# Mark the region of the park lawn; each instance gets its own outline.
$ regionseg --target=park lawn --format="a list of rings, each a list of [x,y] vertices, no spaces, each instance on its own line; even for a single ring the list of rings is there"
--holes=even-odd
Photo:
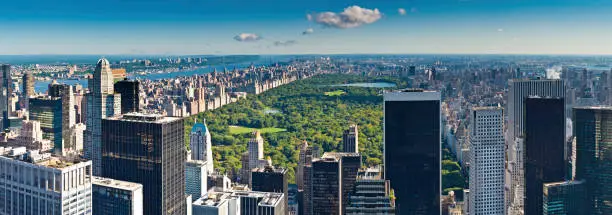
[[[240,126],[229,126],[229,130],[230,134],[241,134],[250,133],[256,130],[259,130],[262,134],[267,133],[275,133],[287,131],[285,130],[287,129],[272,127],[263,128],[259,129],[246,127]]]
[[[324,94],[327,96],[340,96],[346,93],[347,92],[345,92],[342,90],[337,90],[335,91],[325,92]]]

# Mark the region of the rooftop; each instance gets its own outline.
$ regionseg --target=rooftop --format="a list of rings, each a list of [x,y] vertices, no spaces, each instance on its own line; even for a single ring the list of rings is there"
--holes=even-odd
[[[337,158],[339,159],[343,157],[357,157],[362,156],[358,153],[340,152],[325,152],[322,157],[323,159],[328,158]]]
[[[87,160],[74,156],[57,156],[50,153],[41,153],[37,150],[32,150],[28,151],[25,147],[18,147],[14,148],[10,147],[0,147],[0,156],[10,159],[18,160],[19,161],[33,164],[47,167],[57,169],[63,169],[83,162],[87,162]]]
[[[254,172],[267,172],[282,173],[286,173],[287,171],[286,169],[282,168],[276,168],[273,166],[267,166],[260,168],[256,168],[251,171]]]
[[[283,198],[283,194],[281,193],[258,192],[254,191],[238,191],[235,190],[231,191],[223,191],[219,192],[213,191],[207,193],[207,195],[193,202],[193,205],[197,205],[211,207],[217,207],[221,206],[223,202],[233,199],[244,197],[261,198],[261,200],[258,205],[261,206],[276,206]]]
[[[503,110],[503,108],[498,106],[489,106],[485,107],[475,107],[471,108],[475,111],[482,110]]]
[[[600,106],[582,106],[574,107],[573,109],[591,110],[612,110],[612,106],[598,105]]]
[[[142,189],[143,185],[137,183],[106,178],[95,176],[94,175],[92,182],[92,184],[115,188],[118,189],[134,191],[135,190]]]
[[[123,115],[112,117],[107,118],[107,119],[124,121],[141,122],[147,122],[161,124],[171,122],[178,120],[181,120],[181,118],[173,117],[168,117],[158,114],[150,114],[135,112],[130,112],[132,113],[127,113]]]

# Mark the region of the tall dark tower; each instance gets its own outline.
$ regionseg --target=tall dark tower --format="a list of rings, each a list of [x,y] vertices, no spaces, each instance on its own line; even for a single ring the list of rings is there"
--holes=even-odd
[[[525,144],[525,168],[525,190],[524,211],[525,215],[538,215],[543,214],[543,191],[545,183],[560,182],[565,180],[566,161],[565,150],[565,107],[563,98],[551,98],[529,97],[525,99],[525,122],[524,126]]]
[[[120,116],[107,118],[102,120],[102,176],[110,178],[143,184],[144,204],[144,214],[153,215],[186,215],[185,182],[185,164],[186,160],[183,119],[179,118],[165,117],[158,115],[148,115],[137,113],[131,113]]]
[[[4,65],[0,65],[0,102],[1,124],[1,129],[3,130],[9,128],[10,125],[9,120],[10,109],[9,107],[10,101],[9,103],[9,98],[12,93],[11,66],[6,64]]]
[[[573,109],[574,123],[573,129],[576,140],[576,180],[584,180],[586,184],[587,196],[587,209],[581,214],[592,214],[597,215],[612,214],[612,205],[608,203],[612,202],[612,131],[612,106],[605,106],[603,107],[578,107]]]
[[[139,82],[136,80],[131,80],[125,79],[115,83],[114,88],[115,92],[121,94],[121,113],[123,114],[131,112],[139,112]]]
[[[31,71],[26,71],[23,76],[22,79],[22,100],[25,107],[27,110],[29,104],[28,100],[30,97],[35,95],[35,91],[34,86],[35,82],[34,77]]]
[[[397,214],[427,215],[440,214],[441,177],[440,170],[441,157],[440,102],[441,96],[439,92],[424,91],[419,89],[412,89],[399,92],[384,93],[384,177],[392,182],[395,190]]]
[[[272,166],[266,166],[262,168],[253,169],[251,179],[252,187],[251,185],[253,191],[269,192],[278,193],[284,193],[285,202],[285,208],[288,208],[288,193],[287,170],[280,168],[275,168]]]
[[[342,166],[341,162],[342,160],[334,156],[330,156],[319,159],[314,159],[312,162],[312,214],[317,215],[321,214],[338,215],[343,214],[341,210],[342,206]]]

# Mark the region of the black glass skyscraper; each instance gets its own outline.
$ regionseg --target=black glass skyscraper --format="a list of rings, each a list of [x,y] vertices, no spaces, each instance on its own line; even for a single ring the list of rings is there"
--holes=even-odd
[[[123,114],[131,112],[139,112],[139,82],[136,80],[129,80],[125,79],[115,83],[114,88],[115,92],[121,94],[121,113]]]
[[[573,109],[574,123],[573,129],[576,140],[576,180],[585,180],[587,191],[587,208],[582,214],[593,214],[597,215],[612,214],[612,107],[607,106],[603,107],[579,107]]]
[[[528,97],[524,101],[525,109],[524,113],[525,157],[525,194],[524,209],[525,215],[539,215],[543,213],[543,189],[544,183],[560,182],[565,180],[566,161],[565,150],[565,107],[563,98],[550,98]]]
[[[62,120],[63,116],[62,107],[62,100],[57,97],[39,96],[41,97],[33,97],[29,99],[29,120],[39,121],[43,132],[43,138],[50,140],[53,144],[53,148],[55,153],[61,154],[64,148],[62,136]]]
[[[440,92],[430,92],[416,89],[399,92],[384,93],[384,178],[393,182],[396,198],[396,209],[398,214],[432,215],[441,213],[440,203],[441,185],[440,165],[441,161],[440,116]]]
[[[252,172],[251,180],[252,186],[251,186],[253,191],[267,192],[280,193],[284,193],[285,202],[285,208],[288,208],[288,191],[287,170],[280,168],[275,168],[272,166],[265,166],[267,167],[254,169]]]
[[[186,160],[183,119],[179,118],[165,117],[157,115],[146,115],[138,113],[132,113],[121,116],[102,119],[102,173],[104,177],[143,184],[144,204],[144,214],[151,215],[186,215],[185,182],[185,164]]]
[[[0,65],[0,113],[2,118],[1,120],[1,129],[3,130],[9,128],[10,125],[9,120],[9,113],[10,109],[9,107],[10,101],[9,103],[9,98],[12,93],[11,65]]]
[[[341,210],[342,206],[341,177],[342,179],[341,163],[341,159],[331,156],[313,160],[312,165],[312,215],[338,215],[343,214]]]
[[[66,84],[52,83],[48,85],[48,95],[52,97],[61,97],[65,94],[64,93],[68,91],[67,87],[68,88],[72,87],[71,86]]]

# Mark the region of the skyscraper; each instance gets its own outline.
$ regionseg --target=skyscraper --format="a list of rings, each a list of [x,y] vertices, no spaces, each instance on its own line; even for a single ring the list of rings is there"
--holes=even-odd
[[[441,176],[440,168],[441,158],[441,144],[440,93],[414,89],[397,92],[384,93],[384,177],[393,183],[397,199],[396,204],[397,214],[412,214],[419,215],[440,214]]]
[[[33,97],[29,99],[29,107],[31,108],[29,111],[29,120],[39,121],[43,132],[43,138],[50,140],[53,144],[53,150],[55,154],[61,155],[67,147],[63,144],[62,127],[63,112],[62,111],[62,100],[57,97],[40,96],[38,97]]]
[[[370,168],[359,172],[353,189],[348,197],[349,202],[344,213],[347,215],[374,214],[395,214],[395,208],[390,193],[390,181],[382,179],[382,173],[380,169],[374,168]]]
[[[578,107],[573,109],[574,123],[573,129],[576,140],[576,180],[584,180],[587,188],[587,208],[583,214],[593,214],[597,215],[612,214],[612,194],[612,182],[609,181],[612,177],[612,138],[612,107],[608,106],[599,106],[597,107]]]
[[[503,127],[504,118],[503,113],[503,109],[498,107],[475,107],[470,117],[470,122],[469,145],[471,154],[470,158],[469,179],[470,198],[469,207],[470,214],[476,215],[487,214],[504,214],[505,208],[504,184],[505,146]]]
[[[10,107],[9,109],[10,104],[9,99],[12,92],[11,65],[0,65],[0,112],[1,116],[0,123],[1,121],[0,129],[3,130],[9,128],[9,120],[8,118],[10,114]]]
[[[585,214],[587,196],[586,195],[586,189],[584,181],[566,181],[562,182],[546,183],[543,186],[543,215],[554,215],[561,214],[572,215]]]
[[[525,118],[524,122],[525,152],[524,162],[525,174],[524,211],[525,215],[539,214],[543,214],[543,184],[547,183],[564,181],[567,165],[565,153],[565,107],[563,98],[551,98],[529,97],[525,99]]]
[[[348,130],[343,131],[343,151],[349,153],[359,153],[358,144],[358,129],[357,125],[353,124],[348,128]]]
[[[298,187],[299,191],[304,189],[304,169],[303,171],[304,166],[309,165],[311,164],[312,160],[312,147],[309,147],[307,141],[304,141],[300,144],[299,149],[299,157],[296,176],[296,183]]]
[[[508,149],[517,148],[525,148],[514,146],[515,143],[524,143],[521,141],[516,141],[516,138],[520,138],[524,136],[523,133],[525,124],[524,121],[524,102],[527,97],[534,96],[560,98],[565,98],[565,88],[563,80],[543,79],[514,79],[509,81],[508,97],[506,110],[508,115],[507,134],[506,144]],[[511,179],[508,183],[509,189],[507,202],[509,203],[514,201],[514,196],[518,195],[520,199],[525,198],[515,192],[515,188],[520,187],[524,188],[524,176],[521,174],[523,167],[517,165],[525,162],[514,160],[508,160],[508,164],[509,168],[507,173]]]
[[[322,159],[332,157],[341,160],[341,174],[340,181],[341,185],[342,201],[342,211],[344,212],[349,203],[348,198],[351,192],[353,191],[359,170],[361,167],[361,155],[358,153],[353,153],[331,152],[327,152],[323,154]]]
[[[250,139],[248,143],[249,163],[249,168],[252,169],[260,167],[262,162],[260,161],[264,159],[264,146],[263,148],[264,141],[259,131],[255,131],[254,133],[254,137]]]
[[[185,166],[186,164],[185,171],[185,176],[186,184],[185,193],[192,196],[193,199],[197,199],[205,195],[208,189],[207,181],[208,171],[208,166],[206,161],[196,160],[187,160]]]
[[[342,215],[342,185],[341,181],[342,177],[341,159],[331,156],[330,156],[319,159],[314,159],[312,163],[312,215]]]
[[[130,80],[126,79],[119,81],[114,84],[114,88],[115,92],[121,94],[121,113],[123,114],[131,112],[138,112],[140,108],[139,109],[140,104],[139,95],[139,81],[135,80]]]
[[[141,184],[99,177],[93,177],[92,188],[93,207],[92,214],[95,215],[143,215],[143,187]]]
[[[26,109],[28,109],[28,98],[35,95],[34,85],[35,83],[34,77],[31,71],[25,71],[22,80],[22,89],[23,105],[24,103]]]
[[[137,113],[130,113],[122,116],[112,117],[102,120],[102,176],[110,178],[143,184],[144,202],[144,214],[151,215],[182,215],[186,213],[185,187],[185,167],[186,155],[184,147],[184,128],[183,119],[179,118],[165,117],[158,115],[149,115]]]
[[[94,71],[93,78],[89,80],[88,86],[90,91],[87,95],[86,106],[86,129],[84,133],[85,140],[84,147],[84,157],[92,161],[93,165],[93,175],[101,176],[101,161],[102,157],[101,152],[102,119],[111,116],[113,116],[120,113],[120,103],[121,99],[119,94],[114,94],[113,83],[113,77],[109,61],[103,58],[98,61]]]
[[[76,158],[54,156],[48,153],[41,154],[36,151],[26,151],[26,147],[8,148],[0,147],[0,214],[49,214],[68,215],[75,214],[92,215],[92,181],[90,173],[91,162]]]
[[[190,140],[191,160],[198,160],[207,161],[208,171],[214,171],[214,166],[212,156],[212,152],[211,135],[205,123],[195,123],[192,128],[190,135]]]
[[[287,170],[282,168],[276,168],[270,165],[261,168],[257,168],[252,170],[251,183],[251,187],[253,191],[269,192],[278,193],[283,193],[285,200],[285,208],[288,208],[288,181]]]

